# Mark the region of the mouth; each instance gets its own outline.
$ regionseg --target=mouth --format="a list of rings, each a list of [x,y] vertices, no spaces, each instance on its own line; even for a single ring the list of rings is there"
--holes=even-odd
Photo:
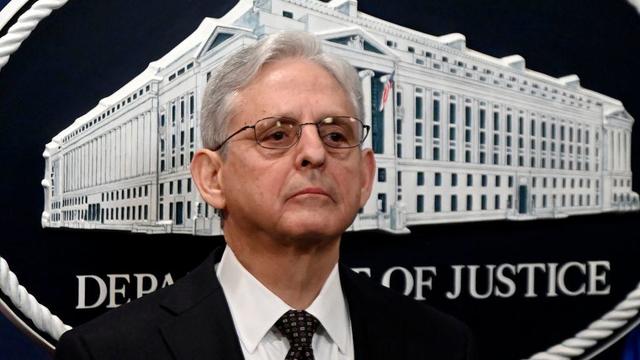
[[[308,197],[318,196],[322,196],[330,198],[330,196],[324,189],[317,187],[309,187],[301,190],[292,195],[290,198],[301,197],[305,196],[303,197],[310,196]]]

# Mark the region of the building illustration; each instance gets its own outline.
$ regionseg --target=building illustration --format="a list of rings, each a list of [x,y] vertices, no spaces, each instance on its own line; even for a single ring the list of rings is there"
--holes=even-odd
[[[464,35],[455,33],[437,37],[422,33],[358,12],[356,0],[242,0],[221,19],[206,18],[190,36],[110,96],[56,135],[45,147],[44,206],[41,221],[43,227],[122,230],[149,233],[222,234],[216,212],[202,200],[190,178],[189,165],[195,150],[201,146],[199,108],[207,81],[229,55],[265,35],[282,30],[306,30],[319,36],[327,50],[348,60],[359,72],[365,96],[365,123],[373,128],[364,145],[374,150],[378,167],[372,197],[353,222],[351,230],[379,229],[404,233],[410,225],[504,219],[522,220],[640,209],[639,197],[631,188],[631,133],[634,120],[620,101],[582,87],[576,74],[558,78],[527,69],[525,59],[518,55],[496,58],[467,48]],[[387,102],[381,102],[384,85],[393,85]]]

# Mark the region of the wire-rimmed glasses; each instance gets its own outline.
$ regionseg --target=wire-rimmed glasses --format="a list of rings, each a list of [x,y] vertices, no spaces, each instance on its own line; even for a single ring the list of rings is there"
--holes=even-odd
[[[227,137],[220,145],[216,146],[213,150],[216,151],[226,144],[232,137],[245,130],[253,128],[256,142],[259,146],[269,149],[286,149],[296,145],[301,136],[302,130],[302,126],[309,125],[315,125],[320,138],[325,145],[332,148],[342,149],[353,148],[361,145],[368,134],[370,127],[362,123],[359,119],[349,116],[331,116],[323,118],[316,122],[300,123],[294,119],[287,117],[278,116],[274,117],[269,117],[259,120],[253,125],[248,125],[239,129]]]

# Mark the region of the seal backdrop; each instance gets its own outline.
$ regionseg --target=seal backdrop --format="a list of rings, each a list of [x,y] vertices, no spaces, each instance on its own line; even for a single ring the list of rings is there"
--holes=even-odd
[[[1,179],[4,192],[2,223],[5,234],[0,250],[29,292],[70,325],[77,325],[139,295],[178,279],[223,241],[218,237],[191,236],[171,230],[155,234],[133,233],[116,229],[42,226],[43,185],[42,154],[45,145],[79,119],[102,101],[109,103],[111,96],[194,32],[205,18],[219,19],[232,11],[236,2],[169,2],[161,7],[127,3],[89,4],[80,2],[44,1],[27,3],[4,27],[0,53],[12,55],[0,71],[1,146],[7,175]],[[619,358],[623,341],[617,341],[637,324],[638,290],[637,241],[632,235],[638,212],[613,212],[526,221],[443,222],[439,225],[412,224],[412,217],[405,218],[409,235],[391,235],[406,214],[394,205],[397,194],[372,201],[373,210],[396,215],[382,218],[381,230],[366,230],[347,233],[343,245],[343,262],[416,299],[430,302],[467,322],[476,333],[482,358]],[[560,3],[482,5],[462,1],[444,4],[403,1],[392,4],[356,4],[358,11],[401,26],[439,37],[448,46],[459,46],[462,39],[470,48],[500,59],[516,53],[526,59],[526,67],[558,78],[576,72],[582,86],[622,101],[629,117],[640,113],[640,105],[634,95],[638,72],[627,48],[639,39],[638,18],[632,8],[623,4],[589,5],[567,2]],[[63,329],[62,324],[27,320],[23,313],[46,319],[47,311],[27,296],[4,262],[0,262],[3,302],[26,324],[52,344]],[[436,206],[437,173],[452,186],[463,187],[468,174],[439,166],[440,171],[425,172],[427,187],[424,194],[407,190],[407,182],[420,182],[419,178],[389,165],[386,173],[378,173],[378,182],[403,189],[404,201],[422,195],[427,199],[426,212],[447,206],[443,212],[455,212],[452,198]],[[341,46],[370,46],[382,52],[394,44],[380,43],[365,30],[326,39]],[[381,119],[393,130],[434,126],[417,118],[398,123],[393,116]],[[393,96],[400,92],[405,103],[418,104],[403,86],[402,69],[395,74]],[[397,97],[392,96],[383,114],[401,113]],[[324,9],[322,2],[282,1],[297,6]],[[281,18],[297,15],[298,7],[276,9]],[[630,132],[629,147],[632,160],[637,152],[637,135]],[[371,84],[384,84],[390,77],[373,73]],[[83,204],[84,220],[100,212]],[[250,3],[258,11],[280,1]],[[508,186],[508,176],[497,185],[491,172],[492,187]],[[471,180],[477,185],[486,181],[480,172]],[[377,102],[376,85],[372,85],[371,103]],[[592,15],[604,13],[616,13],[616,18]],[[637,170],[637,162],[633,159],[630,170]],[[446,35],[458,32],[467,38]],[[460,210],[465,206],[460,195]]]

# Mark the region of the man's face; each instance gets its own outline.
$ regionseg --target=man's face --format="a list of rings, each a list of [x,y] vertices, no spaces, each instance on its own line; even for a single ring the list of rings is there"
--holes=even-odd
[[[227,152],[219,174],[220,185],[225,202],[225,233],[236,233],[241,236],[259,239],[269,238],[284,244],[295,242],[301,245],[308,241],[312,243],[321,240],[336,240],[352,222],[359,208],[363,206],[370,193],[375,164],[371,150],[328,148],[322,142],[314,125],[302,126],[300,141],[290,149],[265,149],[256,144],[253,130],[246,130],[232,138],[225,146]],[[273,116],[285,116],[295,119],[300,123],[314,122],[332,115],[357,116],[346,92],[332,76],[320,66],[307,60],[290,58],[265,65],[251,84],[238,94],[234,107],[235,111],[228,127],[229,134],[246,125],[253,125],[260,119]]]

